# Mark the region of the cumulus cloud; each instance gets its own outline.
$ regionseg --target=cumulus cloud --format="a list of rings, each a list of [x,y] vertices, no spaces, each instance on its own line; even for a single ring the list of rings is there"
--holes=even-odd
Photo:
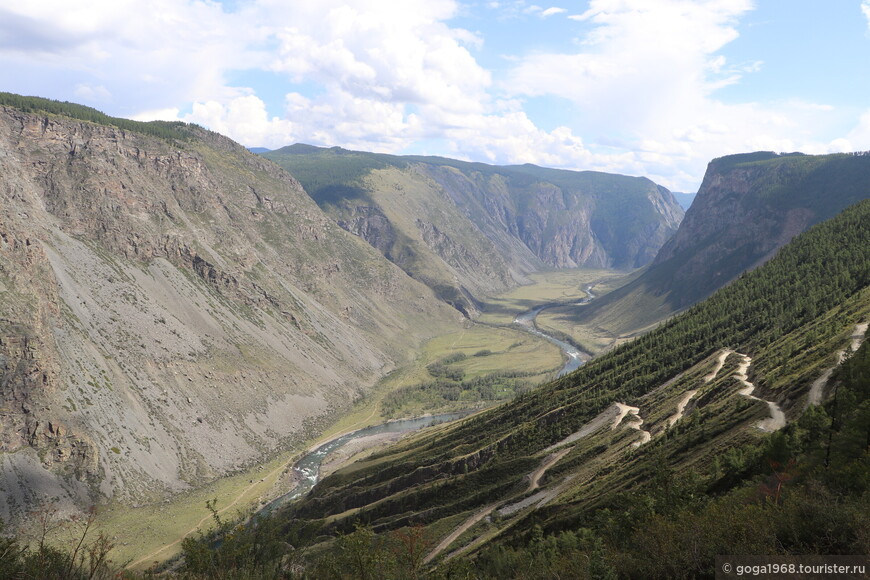
[[[828,149],[832,152],[863,151],[870,151],[870,110],[866,110],[860,117],[856,125],[845,137],[837,139],[831,142]]]
[[[828,151],[851,146],[869,148],[870,118],[864,117],[847,136],[825,143],[812,137],[836,113],[827,104],[795,99],[766,103],[726,103],[716,98],[720,91],[764,69],[760,60],[731,64],[721,50],[738,37],[738,24],[753,8],[752,0],[590,0],[587,11],[555,21],[546,17],[568,14],[564,8],[514,0],[486,2],[485,9],[498,13],[490,19],[506,27],[577,26],[577,38],[549,38],[538,46],[570,46],[571,50],[508,54],[500,67],[485,68],[478,59],[487,42],[484,34],[454,25],[474,8],[457,0],[321,0],[317,2],[287,2],[283,0],[238,0],[231,10],[210,0],[154,0],[146,7],[133,0],[81,0],[73,11],[58,0],[27,2],[0,0],[0,71],[13,82],[4,89],[84,102],[113,114],[141,119],[179,119],[199,123],[249,145],[279,147],[296,141],[398,153],[432,147],[428,152],[499,163],[531,163],[577,169],[595,169],[647,175],[680,190],[698,182],[710,157],[753,149]],[[565,117],[542,120],[533,105],[546,101],[550,113],[564,103]],[[860,6],[870,22],[870,0]],[[269,75],[268,85],[258,85],[258,75]]]
[[[582,130],[597,138],[586,145],[594,152],[611,146],[631,153],[630,158],[643,174],[656,176],[665,184],[684,189],[687,173],[696,183],[710,157],[756,149],[781,151],[823,149],[830,145],[812,140],[812,131],[831,110],[827,105],[798,101],[728,104],[716,98],[718,91],[763,68],[760,60],[734,67],[719,51],[738,37],[738,20],[754,8],[750,0],[592,0],[586,12],[568,17],[582,24],[585,33],[577,39],[575,52],[528,54],[517,63],[504,86],[518,97],[559,97],[583,111]]]
[[[44,69],[40,75],[30,75],[17,81],[23,92],[34,93],[54,71],[55,79],[72,78],[76,80],[67,85],[68,94],[57,94],[56,98],[78,99],[86,104],[101,105],[111,102],[116,110],[132,113],[155,107],[168,107],[185,101],[190,102],[201,94],[219,95],[232,93],[226,87],[224,70],[242,66],[250,60],[249,41],[241,31],[245,29],[223,12],[218,4],[186,0],[154,0],[146,5],[130,0],[84,0],[71,9],[68,3],[57,0],[42,0],[38,2],[19,2],[0,0],[0,33],[11,27],[17,28],[13,41],[0,42],[0,53],[9,66]],[[61,82],[53,87],[56,94],[65,92]]]
[[[453,16],[458,7],[451,1],[407,0],[397,4],[393,2],[324,0],[298,7],[276,10],[289,25],[276,28],[275,34],[279,42],[278,57],[269,64],[273,71],[286,73],[298,81],[313,79],[326,86],[329,91],[340,91],[363,99],[414,104],[432,104],[452,110],[480,111],[490,80],[490,74],[478,64],[464,44],[475,40],[469,32],[450,28],[443,21]]]

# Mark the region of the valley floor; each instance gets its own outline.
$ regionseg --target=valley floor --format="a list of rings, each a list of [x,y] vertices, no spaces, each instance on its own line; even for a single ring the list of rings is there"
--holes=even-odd
[[[593,285],[596,297],[619,286],[627,275],[617,271],[576,269],[555,271],[532,275],[533,283],[485,300],[481,317],[457,331],[430,339],[413,362],[383,378],[369,394],[315,440],[307,443],[305,447],[311,449],[337,436],[391,419],[459,409],[482,408],[508,400],[520,389],[531,388],[554,377],[563,364],[563,355],[555,345],[512,324],[518,314],[543,304],[574,304],[587,297],[587,289]],[[208,529],[214,517],[206,508],[206,501],[215,500],[219,516],[226,519],[248,512],[289,491],[292,485],[290,468],[301,455],[301,449],[284,451],[269,462],[212,483],[200,489],[177,495],[161,504],[136,507],[110,506],[98,514],[97,528],[114,541],[113,560],[139,570],[170,559],[180,553],[182,539]],[[607,348],[615,339],[597,331],[568,324],[544,310],[539,319],[542,330],[571,340],[593,354]],[[459,396],[438,400],[416,396],[418,387],[433,382],[431,366],[451,357],[458,360],[446,365],[453,373],[462,373]],[[327,461],[323,470],[328,473],[395,440],[398,435],[383,435],[358,440]],[[492,388],[472,390],[461,388],[475,381],[495,383]],[[403,404],[395,404],[396,394],[403,394]],[[496,376],[508,376],[503,380],[489,379]],[[481,391],[490,399],[482,400]]]

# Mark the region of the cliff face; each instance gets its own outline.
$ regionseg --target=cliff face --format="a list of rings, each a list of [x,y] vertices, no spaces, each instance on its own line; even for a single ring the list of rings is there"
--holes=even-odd
[[[551,170],[529,165],[502,167],[430,157],[401,157],[298,145],[263,154],[300,177],[309,194],[344,228],[362,237],[416,279],[425,282],[449,302],[467,314],[474,313],[474,295],[495,293],[524,280],[526,274],[545,268],[595,267],[629,269],[647,264],[677,227],[684,213],[669,192],[648,180],[601,173]]]
[[[649,263],[663,243],[675,232],[684,213],[667,190],[646,179],[592,172],[576,172],[552,170],[531,166],[492,168],[490,173],[432,163],[425,166],[426,172],[442,186],[444,191],[487,237],[506,253],[516,253],[514,240],[519,241],[526,250],[549,267],[563,268],[586,267],[632,269]]]
[[[378,378],[405,359],[421,340],[456,323],[459,315],[363,241],[341,229],[317,207],[290,175],[221,136],[192,127],[187,141],[167,141],[112,127],[0,107],[0,498],[0,517],[5,518],[50,496],[85,503],[111,497],[130,502],[147,500],[197,485],[268,455],[280,446],[318,428],[328,414],[346,406]]]
[[[707,296],[745,271],[754,269],[768,260],[795,236],[814,224],[834,216],[848,206],[870,195],[870,156],[852,155],[809,156],[805,155],[778,155],[771,153],[754,153],[721,158],[711,162],[695,201],[687,212],[678,232],[662,246],[647,275],[655,292],[671,296],[672,307],[682,308]]]
[[[578,321],[605,328],[614,335],[630,334],[642,328],[648,327],[709,296],[738,277],[742,272],[756,268],[770,259],[795,236],[817,223],[835,216],[845,208],[870,196],[870,155],[841,154],[817,156],[759,152],[719,158],[710,163],[699,191],[676,233],[663,246],[650,267],[632,282],[594,302],[577,314]]]

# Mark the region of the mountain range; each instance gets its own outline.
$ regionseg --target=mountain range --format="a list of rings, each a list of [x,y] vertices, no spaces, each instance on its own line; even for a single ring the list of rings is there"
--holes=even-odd
[[[284,536],[295,545],[319,545],[335,558],[311,558],[309,565],[327,573],[335,564],[396,578],[408,573],[465,574],[486,578],[600,577],[602,571],[614,577],[674,578],[713,577],[716,554],[821,554],[865,553],[868,466],[866,450],[870,387],[870,349],[865,341],[870,302],[870,201],[865,200],[792,240],[773,259],[662,326],[586,364],[583,368],[505,405],[440,429],[427,431],[358,461],[325,478],[309,495],[277,516]],[[419,559],[408,564],[406,543],[411,536],[420,544]],[[373,555],[369,561],[353,563],[353,545]]]
[[[490,294],[527,281],[526,274],[546,268],[574,268],[579,267],[633,269],[650,263],[663,243],[674,234],[684,214],[671,192],[647,179],[587,171],[579,172],[552,170],[531,165],[499,167],[434,157],[394,156],[296,145],[262,154],[295,175],[320,207],[345,229],[365,239],[408,274],[434,288],[440,296],[470,316],[475,310],[475,296]]]
[[[592,324],[605,328],[614,335],[631,334],[642,328],[647,328],[705,298],[743,273],[764,264],[795,236],[811,226],[834,216],[847,207],[870,196],[870,154],[803,155],[757,152],[720,158],[710,163],[695,201],[687,212],[678,232],[666,242],[648,268],[634,280],[583,310],[569,314],[580,324]]]

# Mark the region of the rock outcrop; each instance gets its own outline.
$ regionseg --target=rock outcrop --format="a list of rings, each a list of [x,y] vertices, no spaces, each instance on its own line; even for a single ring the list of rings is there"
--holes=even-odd
[[[704,299],[745,272],[758,267],[770,259],[794,237],[815,224],[834,216],[847,207],[870,196],[870,154],[838,154],[818,156],[759,152],[725,157],[710,162],[699,192],[676,233],[664,243],[652,264],[635,280],[583,309],[577,316],[581,322],[606,329],[615,335],[632,333],[641,328],[654,325],[676,312]]]

